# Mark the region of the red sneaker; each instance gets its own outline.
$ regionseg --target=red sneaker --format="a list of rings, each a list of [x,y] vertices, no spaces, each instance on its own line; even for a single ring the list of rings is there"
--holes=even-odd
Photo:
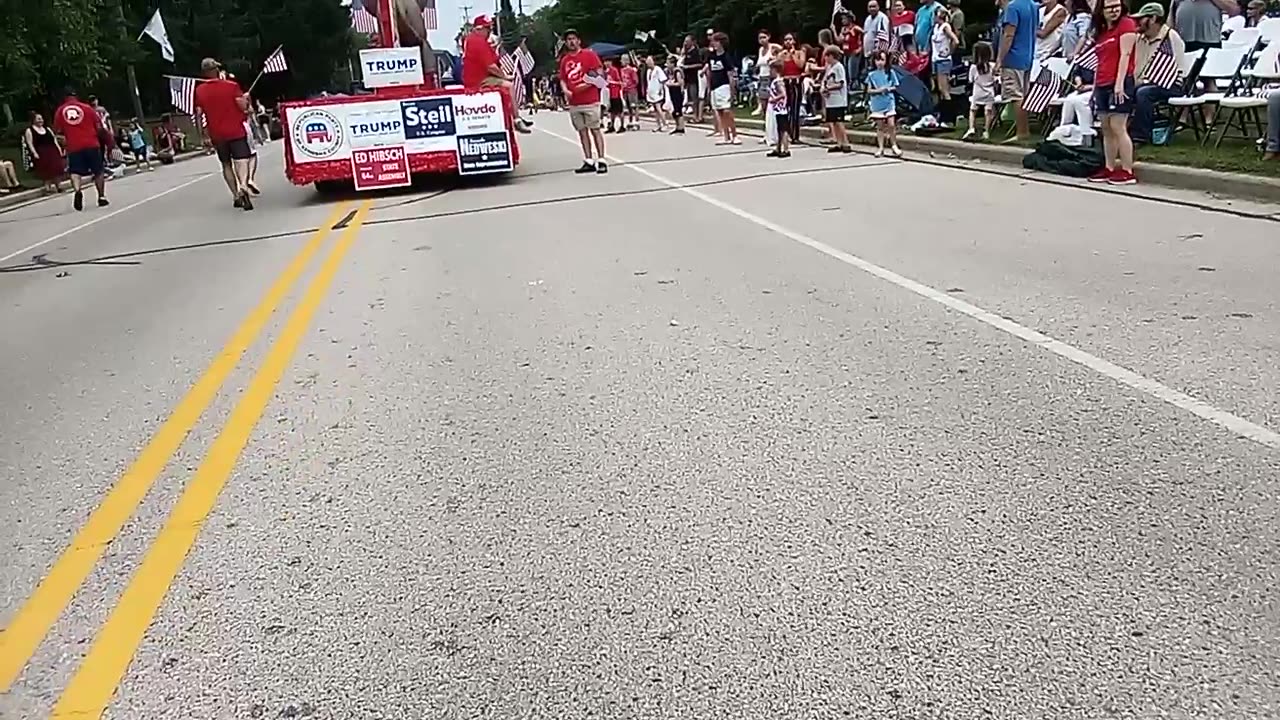
[[[1116,169],[1111,175],[1108,182],[1113,185],[1133,185],[1138,183],[1136,177],[1132,172],[1121,169]]]
[[[1087,178],[1089,182],[1100,183],[1105,183],[1110,181],[1112,177],[1113,171],[1104,167]]]

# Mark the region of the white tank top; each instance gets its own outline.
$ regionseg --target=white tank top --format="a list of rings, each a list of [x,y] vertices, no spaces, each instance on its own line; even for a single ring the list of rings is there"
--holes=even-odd
[[[1061,46],[1064,23],[1060,23],[1054,31],[1044,38],[1037,37],[1035,45],[1035,58],[1041,61],[1053,55]],[[1043,28],[1051,16],[1051,12],[1042,7],[1039,11],[1039,28]],[[1053,9],[1052,14],[1067,16],[1067,11],[1064,6],[1058,5]]]
[[[931,37],[931,46],[932,50],[931,59],[933,62],[950,59],[952,50],[951,46],[951,42],[945,31],[944,24],[935,24],[932,30]]]
[[[762,79],[767,79],[771,77],[771,71],[770,64],[773,60],[772,45],[768,45],[759,49],[758,54],[757,67],[758,77]]]

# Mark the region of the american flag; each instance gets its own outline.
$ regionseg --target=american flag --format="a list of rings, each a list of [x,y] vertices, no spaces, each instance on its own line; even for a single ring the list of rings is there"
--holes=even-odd
[[[1099,63],[1097,52],[1097,45],[1090,45],[1088,48],[1078,53],[1074,59],[1074,67],[1091,71],[1096,71]]]
[[[1181,75],[1170,40],[1166,37],[1152,55],[1143,73],[1146,82],[1165,89],[1172,89],[1178,82]]]
[[[900,65],[905,57],[906,51],[900,35],[897,33],[893,33],[890,38],[888,50],[891,59],[894,64]]]
[[[888,50],[892,43],[889,32],[886,26],[879,26],[874,38],[874,51]]]
[[[842,14],[847,14],[847,11],[843,3],[843,0],[833,0],[832,18]]]
[[[169,86],[172,106],[189,116],[195,114],[194,93],[197,82],[196,78],[189,77],[169,76]]]
[[[1023,99],[1022,108],[1026,113],[1041,113],[1048,109],[1051,102],[1059,93],[1061,89],[1061,79],[1047,67],[1042,67]]]
[[[535,62],[531,54],[524,47],[519,47],[512,53],[503,53],[500,58],[500,68],[512,77],[512,100],[517,110],[525,104],[525,93],[524,76],[533,69]]]
[[[288,67],[282,46],[280,46],[272,53],[264,63],[263,73],[278,73],[287,71]]]
[[[367,35],[376,35],[378,32],[378,19],[362,8],[358,9],[352,7],[351,14],[351,26],[356,32]]]
[[[427,30],[438,30],[438,20],[436,4],[436,0],[426,0],[422,10],[422,14],[424,25]]]

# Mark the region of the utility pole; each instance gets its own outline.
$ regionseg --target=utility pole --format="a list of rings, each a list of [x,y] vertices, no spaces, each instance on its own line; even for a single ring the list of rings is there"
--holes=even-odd
[[[470,13],[473,5],[467,4],[460,4],[459,6],[462,17],[463,24],[469,24],[472,19]]]
[[[133,105],[134,116],[138,118],[140,122],[145,122],[145,117],[137,85],[136,73],[133,63],[129,62],[126,66],[126,78]],[[117,5],[122,34],[123,42],[128,43],[131,36],[128,26],[122,0]],[[127,50],[132,54],[134,46],[126,45]]]

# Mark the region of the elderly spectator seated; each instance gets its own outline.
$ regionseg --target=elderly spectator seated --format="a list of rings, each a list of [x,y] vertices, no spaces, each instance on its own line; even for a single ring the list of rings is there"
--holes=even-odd
[[[1129,135],[1137,143],[1151,143],[1157,107],[1178,93],[1178,86],[1157,75],[1167,75],[1163,69],[1158,69],[1164,62],[1152,62],[1167,39],[1177,68],[1184,68],[1185,44],[1178,32],[1166,24],[1164,7],[1158,2],[1148,2],[1141,7],[1135,15],[1141,30],[1135,50],[1136,86],[1134,112],[1129,125]]]
[[[6,195],[12,193],[21,188],[17,177],[15,165],[11,160],[0,159],[0,195]]]

